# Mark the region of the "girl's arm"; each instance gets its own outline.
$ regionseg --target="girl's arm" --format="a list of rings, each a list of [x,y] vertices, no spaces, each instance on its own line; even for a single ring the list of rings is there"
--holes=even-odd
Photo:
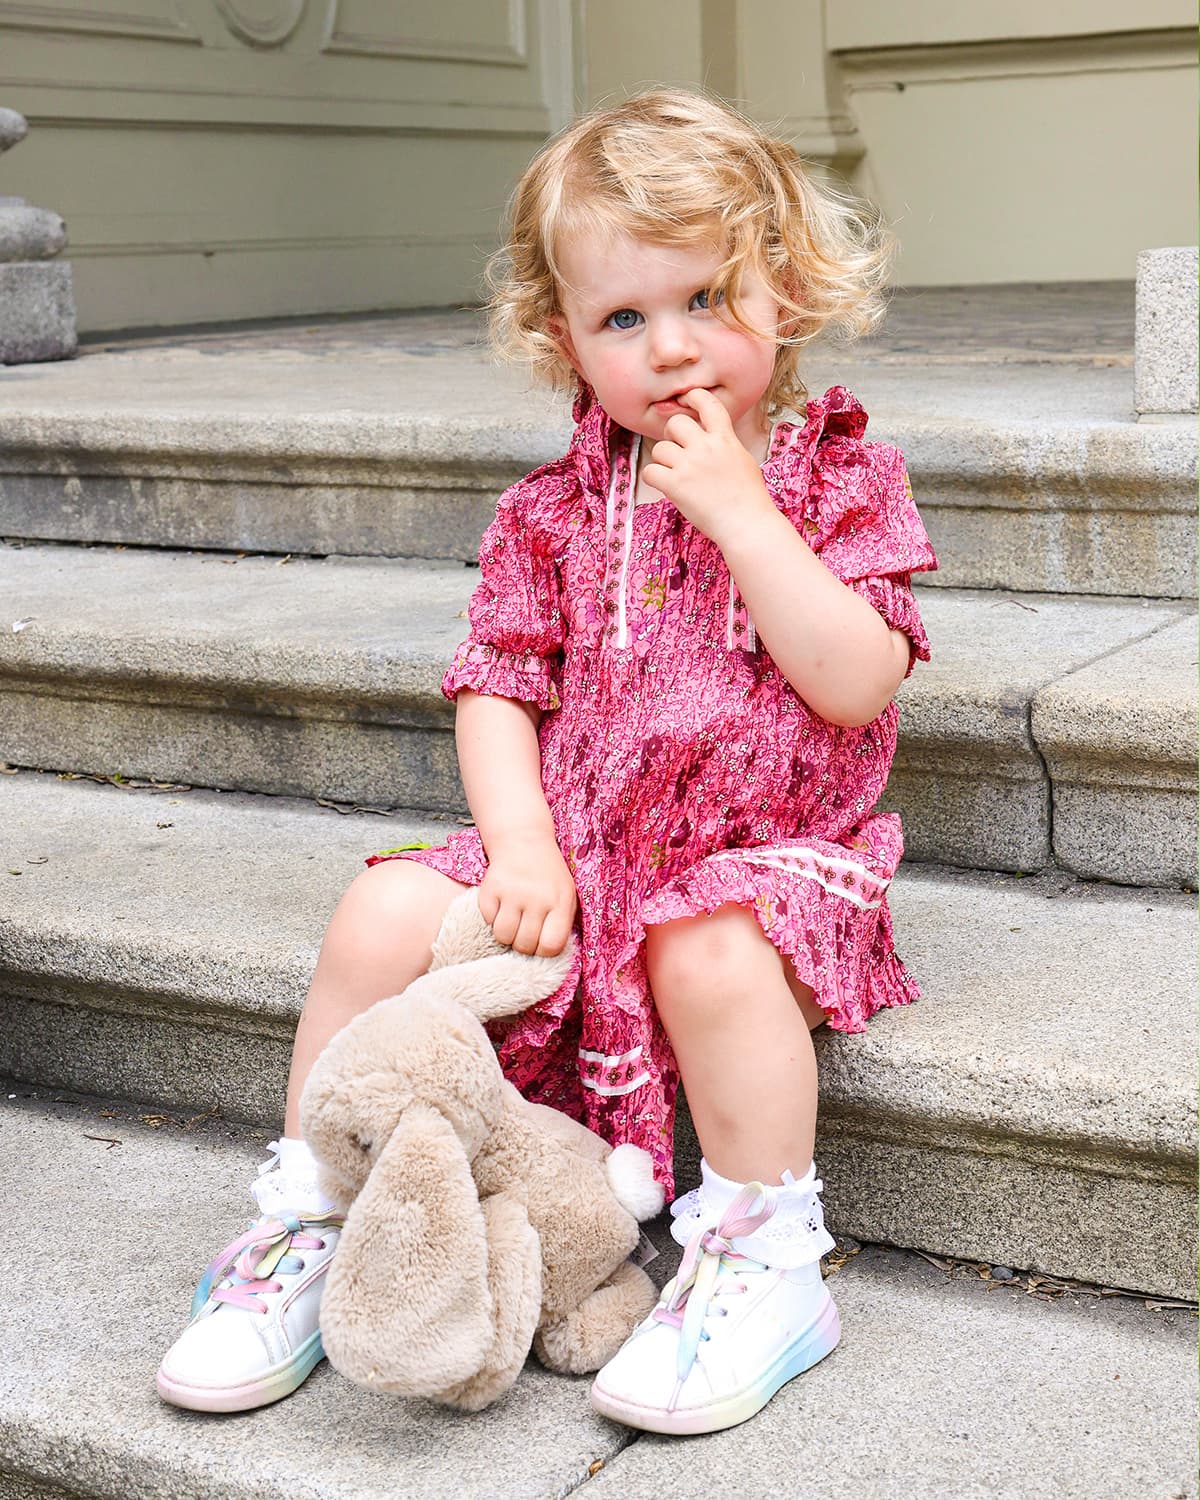
[[[816,713],[837,726],[857,726],[869,723],[885,709],[906,674],[911,656],[908,635],[890,628],[872,606],[825,567],[786,517],[772,506],[742,516],[737,529],[719,537],[719,545],[765,647],[792,687]]]
[[[479,891],[479,907],[498,941],[525,953],[557,954],[564,948],[575,917],[576,895],[573,878],[558,848],[552,817],[541,785],[538,731],[542,710],[532,704],[462,688],[456,695],[456,739],[459,764],[467,799],[490,865]]]
[[[909,668],[910,640],[903,632],[890,628],[879,613],[826,567],[776,506],[766,487],[757,461],[741,443],[721,402],[710,392],[699,387],[680,398],[696,416],[673,415],[666,424],[666,438],[655,444],[642,476],[647,484],[667,495],[677,508],[719,546],[767,650],[794,689],[816,713],[837,726],[863,726],[881,715]]]

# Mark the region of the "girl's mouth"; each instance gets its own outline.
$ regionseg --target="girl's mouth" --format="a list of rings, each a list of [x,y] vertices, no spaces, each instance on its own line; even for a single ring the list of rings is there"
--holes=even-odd
[[[696,415],[694,408],[683,404],[679,398],[689,392],[681,391],[672,396],[652,403],[653,409],[660,414],[668,415],[678,411],[692,416]],[[687,390],[699,389],[698,386]]]

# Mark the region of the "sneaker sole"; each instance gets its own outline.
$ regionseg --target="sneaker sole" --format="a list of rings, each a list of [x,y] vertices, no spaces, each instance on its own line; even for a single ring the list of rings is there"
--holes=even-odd
[[[604,1416],[640,1430],[673,1435],[697,1434],[717,1431],[740,1424],[759,1412],[787,1382],[814,1366],[832,1352],[840,1339],[840,1321],[836,1306],[831,1298],[810,1328],[780,1354],[762,1378],[751,1387],[707,1404],[675,1411],[643,1406],[616,1398],[593,1385],[591,1397],[593,1407]]]
[[[277,1401],[296,1391],[324,1356],[320,1333],[318,1329],[297,1349],[289,1360],[259,1379],[234,1386],[196,1386],[174,1381],[161,1366],[156,1375],[156,1388],[163,1401],[185,1409],[208,1412],[233,1412],[252,1409]]]

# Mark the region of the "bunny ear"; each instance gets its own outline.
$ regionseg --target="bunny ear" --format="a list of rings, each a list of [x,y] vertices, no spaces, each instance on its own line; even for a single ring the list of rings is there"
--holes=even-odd
[[[332,1365],[348,1378],[372,1389],[408,1396],[432,1395],[477,1373],[494,1337],[484,1221],[469,1163],[454,1130],[440,1113],[424,1105],[414,1105],[404,1114],[349,1211],[339,1248],[331,1263],[320,1314],[322,1341]]]
[[[580,961],[576,942],[572,934],[561,953],[551,956],[526,955],[507,948],[494,955],[440,970],[436,975],[437,993],[449,996],[482,1021],[517,1013],[552,995],[574,975],[577,982],[580,971]]]
[[[474,960],[505,951],[495,938],[478,905],[478,888],[469,888],[458,895],[450,902],[432,946],[431,971],[455,964]]]

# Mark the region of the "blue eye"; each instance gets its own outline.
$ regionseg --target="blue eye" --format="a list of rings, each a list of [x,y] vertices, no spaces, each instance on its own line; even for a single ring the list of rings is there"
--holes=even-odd
[[[622,331],[626,331],[635,327],[642,316],[633,309],[626,308],[615,311],[606,320],[607,325]]]
[[[714,300],[707,288],[696,293],[691,300],[693,305],[702,310],[710,310],[712,306],[719,305],[724,301],[723,294],[717,293]]]

